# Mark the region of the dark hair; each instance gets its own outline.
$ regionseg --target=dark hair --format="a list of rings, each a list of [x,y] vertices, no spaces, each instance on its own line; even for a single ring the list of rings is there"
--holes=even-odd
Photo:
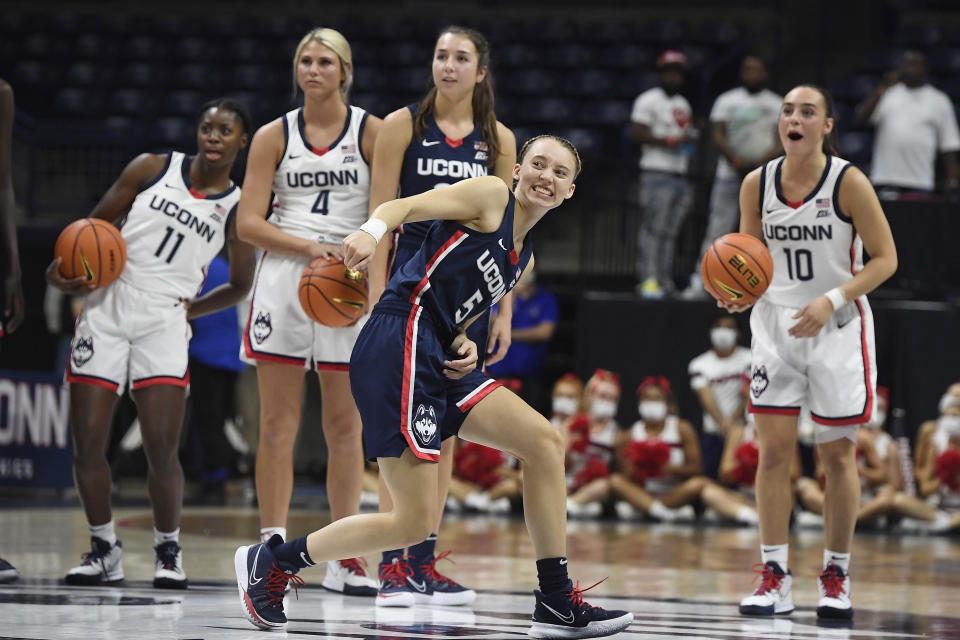
[[[202,105],[197,113],[196,120],[198,126],[202,120],[204,115],[209,109],[214,108],[222,109],[233,112],[240,121],[243,128],[243,132],[249,134],[252,130],[252,120],[248,111],[244,105],[235,99],[227,97],[220,97],[211,100]]]
[[[523,159],[531,145],[536,141],[547,138],[554,139],[569,151],[574,156],[576,164],[574,178],[578,176],[582,168],[581,158],[577,149],[573,143],[569,140],[560,136],[552,134],[540,134],[529,139],[523,144],[518,155],[517,163],[522,164]]]
[[[803,83],[794,88],[804,87],[812,89],[820,93],[823,99],[827,118],[834,118],[834,101],[832,96],[828,90],[818,84],[812,83]],[[824,154],[829,155],[839,155],[839,147],[837,135],[837,124],[835,119],[834,125],[830,132],[824,136],[822,148]]]
[[[735,327],[739,332],[739,326],[736,319],[730,313],[725,313],[716,315],[711,323],[711,329],[719,326],[723,323],[727,321],[732,321]]]
[[[494,167],[500,152],[500,143],[497,133],[497,121],[494,109],[494,82],[490,60],[490,47],[486,38],[475,29],[452,25],[440,30],[437,39],[448,33],[467,37],[474,45],[477,52],[477,70],[486,69],[486,74],[483,80],[473,87],[472,108],[474,119],[479,123],[483,139],[489,147],[487,167]],[[434,114],[437,89],[434,85],[419,103],[414,122],[414,131],[418,140],[422,140],[430,119]]]

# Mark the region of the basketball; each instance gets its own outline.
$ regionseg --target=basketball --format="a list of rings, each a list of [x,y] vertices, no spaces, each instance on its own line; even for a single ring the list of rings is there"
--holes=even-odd
[[[62,259],[59,269],[62,276],[69,279],[83,277],[97,288],[105,287],[118,278],[126,263],[126,244],[120,232],[113,224],[99,218],[83,218],[68,225],[60,234],[55,245],[55,256]]]
[[[752,235],[740,233],[730,233],[716,239],[701,260],[701,273],[705,288],[713,297],[722,302],[736,304],[752,304],[763,294],[769,285],[773,274],[772,258],[764,243]]]
[[[317,257],[305,269],[300,280],[298,291],[301,306],[310,318],[316,322],[331,327],[344,327],[352,325],[364,315],[367,309],[369,285],[364,271],[347,269],[342,261],[330,258]]]

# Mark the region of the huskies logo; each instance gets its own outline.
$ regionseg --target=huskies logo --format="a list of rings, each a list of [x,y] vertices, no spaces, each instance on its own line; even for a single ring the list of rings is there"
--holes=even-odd
[[[272,332],[272,326],[269,312],[258,311],[253,324],[253,335],[257,344],[261,344]]]
[[[92,358],[94,352],[93,341],[93,337],[82,337],[78,336],[74,343],[72,357],[73,364],[77,367],[81,367]]]
[[[435,412],[432,406],[425,406],[421,403],[417,408],[413,423],[413,431],[422,446],[427,446],[433,438],[437,430],[437,421]]]
[[[754,366],[752,373],[750,386],[752,395],[755,397],[759,397],[765,390],[769,384],[768,374],[764,365]]]

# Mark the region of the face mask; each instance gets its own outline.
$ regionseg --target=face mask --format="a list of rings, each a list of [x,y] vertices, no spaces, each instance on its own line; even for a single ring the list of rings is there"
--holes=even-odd
[[[639,413],[642,419],[646,422],[657,422],[663,420],[667,414],[667,404],[662,401],[641,401],[638,405]]]
[[[572,415],[577,412],[577,399],[566,396],[557,396],[552,398],[552,407],[553,413],[557,414]]]
[[[594,399],[591,404],[591,414],[596,418],[612,418],[616,413],[617,407],[617,403],[609,400],[599,399]]]
[[[726,351],[733,347],[736,343],[736,330],[728,327],[719,327],[711,329],[710,336],[711,342],[714,348],[720,351]]]
[[[949,437],[960,437],[960,416],[954,415],[944,415],[939,418],[938,423],[938,428],[943,430]]]
[[[960,406],[960,397],[953,395],[949,394],[945,394],[941,397],[938,408],[941,414],[945,412],[948,407],[955,406]]]

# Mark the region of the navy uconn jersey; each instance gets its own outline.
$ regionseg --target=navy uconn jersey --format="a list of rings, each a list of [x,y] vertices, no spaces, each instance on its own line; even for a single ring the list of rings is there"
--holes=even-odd
[[[358,107],[348,106],[346,121],[338,138],[324,149],[314,148],[306,139],[303,109],[292,110],[282,117],[285,139],[284,154],[276,170],[273,185],[275,204],[270,221],[280,228],[294,235],[337,244],[368,219],[370,168],[362,153],[361,142],[368,113]]]
[[[760,205],[763,237],[773,258],[774,272],[770,285],[763,298],[771,303],[783,306],[800,308],[826,292],[846,282],[862,269],[862,243],[849,217],[840,209],[838,199],[841,180],[851,163],[834,156],[827,156],[824,170],[818,185],[800,202],[788,203],[781,190],[781,173],[784,157],[769,161],[761,170]]]
[[[208,195],[197,193],[190,184],[188,157],[179,152],[170,152],[164,170],[137,195],[121,229],[127,248],[127,261],[119,279],[139,290],[179,298],[190,298],[198,294],[205,278],[208,265],[224,245],[230,218],[234,215],[240,196],[240,189],[233,184],[225,191],[218,194]]]
[[[434,118],[430,119],[421,141],[414,135],[404,154],[399,183],[399,197],[406,197],[419,194],[437,188],[448,186],[461,180],[474,177],[488,175],[489,146],[483,139],[480,126],[476,123],[472,132],[460,140],[451,140],[440,130]],[[419,247],[434,221],[404,223],[398,230],[398,244],[411,245],[411,252]],[[415,123],[418,104],[410,104],[408,108]]]
[[[514,250],[513,239],[515,199],[511,192],[500,227],[493,233],[482,233],[452,221],[442,220],[434,223],[418,251],[391,279],[378,307],[410,309],[410,305],[425,308],[442,343],[447,345],[467,321],[485,312],[513,288],[532,256],[532,242],[529,233],[519,256]]]

